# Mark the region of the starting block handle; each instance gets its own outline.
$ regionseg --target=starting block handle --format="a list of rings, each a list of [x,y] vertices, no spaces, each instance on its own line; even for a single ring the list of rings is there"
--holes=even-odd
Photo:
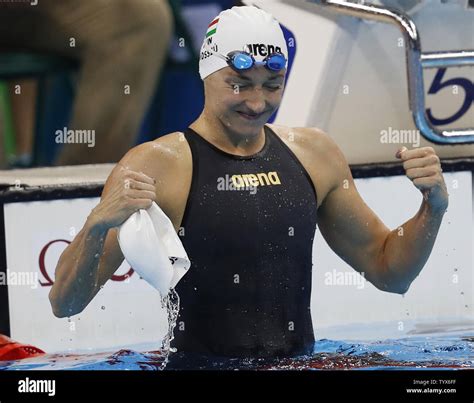
[[[409,106],[416,126],[424,137],[434,143],[448,145],[474,143],[474,128],[441,130],[433,126],[425,114],[425,91],[423,77],[423,68],[436,68],[457,67],[469,65],[474,65],[474,50],[467,50],[426,53],[422,53],[419,34],[414,21],[406,14],[399,10],[377,6],[373,4],[355,3],[343,0],[307,0],[338,13],[364,19],[374,20],[392,24],[397,26],[404,36],[406,44],[406,63],[408,87]]]

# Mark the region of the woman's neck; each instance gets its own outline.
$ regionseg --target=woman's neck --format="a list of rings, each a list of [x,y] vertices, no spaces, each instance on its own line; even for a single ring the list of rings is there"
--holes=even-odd
[[[218,119],[209,117],[203,112],[189,127],[199,133],[203,138],[224,151],[232,154],[244,156],[255,154],[263,148],[265,141],[264,127],[262,127],[256,136],[245,136],[232,130]]]

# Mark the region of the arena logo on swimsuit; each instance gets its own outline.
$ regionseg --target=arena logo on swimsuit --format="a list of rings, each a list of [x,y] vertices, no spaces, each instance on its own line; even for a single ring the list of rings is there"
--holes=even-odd
[[[281,185],[281,182],[277,172],[273,171],[274,172],[262,173],[250,174],[232,175],[231,179],[233,184],[236,188],[254,186],[262,186]]]

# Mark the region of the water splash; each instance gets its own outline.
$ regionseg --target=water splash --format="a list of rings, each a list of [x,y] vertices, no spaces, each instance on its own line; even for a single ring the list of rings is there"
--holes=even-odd
[[[176,325],[179,312],[180,301],[179,296],[175,289],[173,287],[166,296],[162,298],[161,302],[162,308],[166,310],[167,314],[168,324],[168,329],[167,333],[163,339],[161,348],[164,355],[164,359],[161,370],[165,368],[168,362],[170,352],[175,353],[176,349],[171,347],[171,343],[174,338],[174,329]]]

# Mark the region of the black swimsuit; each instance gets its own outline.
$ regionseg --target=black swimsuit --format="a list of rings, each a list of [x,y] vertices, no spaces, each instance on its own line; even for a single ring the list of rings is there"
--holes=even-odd
[[[222,151],[189,128],[184,132],[191,149],[193,161],[192,183],[182,223],[180,237],[191,261],[191,268],[176,287],[180,300],[180,311],[172,345],[181,351],[232,357],[269,357],[292,356],[311,353],[314,340],[310,308],[312,262],[312,247],[317,221],[317,197],[309,175],[293,153],[269,127],[265,125],[265,145],[261,151],[251,156],[237,156]]]

